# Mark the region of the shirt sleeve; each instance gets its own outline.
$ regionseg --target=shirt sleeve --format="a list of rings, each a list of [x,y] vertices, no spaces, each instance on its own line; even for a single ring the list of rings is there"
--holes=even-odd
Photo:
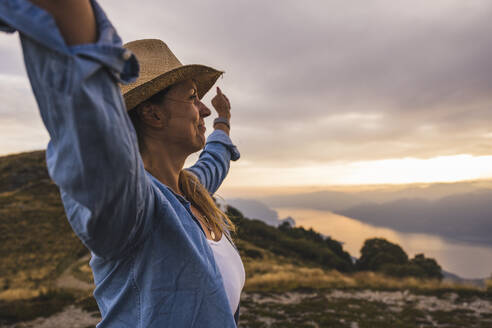
[[[201,153],[197,162],[191,167],[187,169],[195,174],[212,196],[220,186],[227,175],[230,167],[230,160],[235,161],[240,158],[240,154],[236,147],[232,142],[228,135],[223,131],[217,128],[208,138],[204,149]]]
[[[26,0],[6,0],[0,2],[0,30],[9,32],[18,31],[20,35],[26,68],[42,119],[50,135],[50,140],[46,154],[49,174],[59,188],[67,216],[72,227],[81,240],[92,252],[104,258],[116,257],[143,238],[150,229],[154,207],[154,189],[145,172],[138,150],[136,135],[126,110],[117,82],[130,82],[136,79],[138,72],[138,63],[133,54],[123,48],[119,36],[96,1],[92,2],[98,30],[98,39],[96,43],[70,47],[66,45],[51,15]]]

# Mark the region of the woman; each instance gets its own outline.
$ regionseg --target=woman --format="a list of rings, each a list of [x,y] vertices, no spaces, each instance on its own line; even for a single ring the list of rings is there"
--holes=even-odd
[[[75,232],[92,253],[91,265],[96,286],[94,293],[102,315],[99,327],[236,327],[240,292],[245,279],[241,260],[229,241],[229,231],[235,228],[225,214],[215,206],[211,197],[227,174],[230,160],[239,159],[239,153],[228,137],[230,109],[229,102],[219,89],[213,103],[220,117],[196,164],[188,170],[182,170],[186,156],[204,147],[205,141],[203,119],[211,113],[200,100],[222,73],[201,65],[182,66],[163,43],[157,40],[139,40],[122,47],[120,39],[95,0],[42,0],[30,2],[26,0],[0,1],[0,29],[10,32],[19,30],[27,70],[43,121],[51,136],[46,154],[49,173],[59,188],[67,216]],[[125,96],[123,101],[117,82],[133,82],[122,88]],[[135,81],[138,71],[137,57],[141,65],[141,76]],[[131,121],[125,110],[130,109]]]

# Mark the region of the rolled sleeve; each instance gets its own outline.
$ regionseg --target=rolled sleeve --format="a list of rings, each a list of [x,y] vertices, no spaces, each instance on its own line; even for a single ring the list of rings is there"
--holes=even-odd
[[[218,189],[227,175],[230,167],[230,160],[235,161],[240,158],[240,154],[236,146],[232,142],[229,136],[224,131],[217,129],[208,137],[206,145],[204,149],[201,153],[197,162],[191,167],[187,169],[195,174],[212,196]]]
[[[11,33],[18,31],[24,41],[35,42],[41,47],[50,50],[58,55],[62,55],[90,59],[94,62],[105,66],[120,83],[129,83],[135,81],[138,76],[139,66],[136,58],[129,50],[122,48],[122,42],[116,31],[102,9],[96,1],[91,0],[98,30],[98,39],[96,43],[71,46],[67,46],[57,27],[52,15],[27,0],[2,0],[0,4],[0,31]],[[89,71],[91,66],[86,64]]]
[[[117,82],[132,82],[138,75],[138,64],[135,56],[122,47],[121,39],[96,1],[92,1],[98,32],[97,43],[69,47],[65,43],[51,15],[28,1],[22,0],[7,0],[0,2],[0,19],[8,31],[17,30],[20,34],[26,68],[42,119],[50,135],[50,141],[46,153],[49,174],[60,189],[67,216],[75,232],[89,249],[103,258],[115,257],[132,245],[142,240],[151,227],[150,221],[153,216],[154,204],[153,187],[145,172],[138,150],[136,135],[127,113]]]
[[[2,0],[0,3],[0,26],[2,31],[9,32],[19,31],[24,36],[38,43],[43,46],[60,53],[68,53],[68,48],[59,32],[55,22],[50,14],[35,5],[29,1],[25,0]]]
[[[135,81],[138,76],[139,68],[138,62],[134,54],[129,50],[122,47],[122,42],[116,31],[97,2],[93,1],[92,2],[99,32],[97,43],[91,44],[86,44],[69,47],[69,51],[74,55],[82,58],[86,58],[105,66],[116,79],[121,83],[129,83]]]
[[[208,137],[207,142],[208,143],[218,143],[223,145],[230,152],[231,160],[234,161],[238,160],[240,158],[240,154],[237,148],[232,142],[229,136],[223,131],[219,129],[217,129]]]

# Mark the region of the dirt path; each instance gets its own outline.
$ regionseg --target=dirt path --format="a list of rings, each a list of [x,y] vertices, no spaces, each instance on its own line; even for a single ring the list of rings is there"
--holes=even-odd
[[[56,287],[64,289],[73,289],[78,290],[91,291],[94,289],[94,285],[78,279],[73,276],[73,269],[82,262],[90,260],[90,255],[86,255],[78,260],[64,271],[56,281]]]

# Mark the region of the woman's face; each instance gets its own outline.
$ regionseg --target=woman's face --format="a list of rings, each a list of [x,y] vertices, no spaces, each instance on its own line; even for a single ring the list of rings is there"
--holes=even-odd
[[[203,148],[205,144],[205,131],[204,118],[211,114],[210,110],[199,100],[195,82],[191,80],[186,80],[171,87],[166,94],[162,103],[161,108],[168,119],[165,126],[162,131],[166,141],[175,144],[185,151],[192,153],[197,151]]]

